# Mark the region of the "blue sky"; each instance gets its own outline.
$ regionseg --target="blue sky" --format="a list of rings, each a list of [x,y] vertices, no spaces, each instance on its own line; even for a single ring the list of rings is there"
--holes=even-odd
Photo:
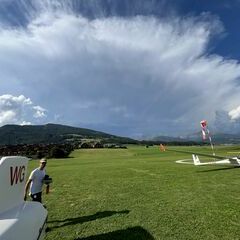
[[[138,138],[165,135],[179,136],[198,131],[200,120],[208,119],[210,129],[220,132],[240,132],[240,105],[239,88],[240,84],[239,46],[240,34],[238,30],[240,4],[239,0],[226,1],[148,0],[71,0],[67,1],[47,0],[0,0],[0,126],[7,124],[44,124],[50,122],[90,128],[114,134]]]

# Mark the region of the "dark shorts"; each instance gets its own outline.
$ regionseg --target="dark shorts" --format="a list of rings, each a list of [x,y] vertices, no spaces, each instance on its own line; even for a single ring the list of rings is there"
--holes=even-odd
[[[42,203],[42,192],[37,193],[33,194],[30,195],[32,199],[32,201],[34,201]]]

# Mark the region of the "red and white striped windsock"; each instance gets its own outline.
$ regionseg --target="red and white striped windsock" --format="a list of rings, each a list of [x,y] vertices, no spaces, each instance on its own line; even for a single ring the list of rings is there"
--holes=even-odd
[[[209,131],[207,127],[207,121],[206,120],[202,120],[200,123],[202,130],[202,134],[203,140],[207,140],[206,139],[209,134]]]

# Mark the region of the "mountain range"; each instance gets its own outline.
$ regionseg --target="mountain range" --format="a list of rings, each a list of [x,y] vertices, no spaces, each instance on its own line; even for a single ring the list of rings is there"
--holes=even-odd
[[[207,143],[210,141],[207,139],[203,141],[201,132],[196,132],[198,133],[189,134],[185,136],[179,137],[161,136],[154,137],[152,140],[154,141],[173,142],[199,142],[203,143],[203,142]],[[211,134],[211,137],[213,144],[240,144],[240,133],[233,134],[225,133],[221,133],[217,132]]]
[[[157,143],[161,142],[166,143],[182,143],[186,142],[193,143],[203,143],[201,132],[190,134],[183,137],[159,136],[149,139],[141,141],[136,140],[130,138],[117,136],[99,131],[89,129],[49,123],[45,125],[26,125],[22,126],[18,125],[7,125],[0,127],[0,145],[6,145],[29,144],[37,144],[42,143],[46,144],[53,143],[63,143],[76,141],[80,142],[88,140],[99,141],[107,143],[118,143],[122,144],[135,143],[139,143],[148,144],[148,142],[153,142]],[[213,133],[211,137],[214,144],[240,144],[240,134]],[[205,141],[207,144],[208,140]]]
[[[28,144],[37,144],[42,143],[46,144],[53,143],[64,143],[74,141],[82,141],[87,139],[99,140],[104,142],[117,143],[134,143],[137,141],[130,138],[116,136],[102,132],[84,128],[80,128],[63,125],[57,124],[47,124],[45,125],[26,125],[22,126],[18,125],[7,125],[0,127],[0,145],[5,145]]]

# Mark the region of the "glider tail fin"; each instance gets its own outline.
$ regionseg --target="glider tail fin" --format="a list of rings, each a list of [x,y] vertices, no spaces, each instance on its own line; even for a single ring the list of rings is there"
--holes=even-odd
[[[201,165],[201,163],[198,156],[196,154],[192,154],[192,158],[193,158],[194,165]]]
[[[0,202],[0,213],[4,212],[22,203],[23,203],[24,194],[24,190],[26,178],[28,161],[28,158],[24,157],[14,156],[10,156],[8,157],[4,157],[0,158],[0,189],[1,193]]]

